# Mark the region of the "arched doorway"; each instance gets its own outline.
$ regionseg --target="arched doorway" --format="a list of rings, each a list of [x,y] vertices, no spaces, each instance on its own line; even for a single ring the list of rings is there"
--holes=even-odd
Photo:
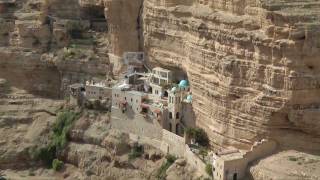
[[[168,92],[166,91],[164,91],[164,97],[168,97]]]

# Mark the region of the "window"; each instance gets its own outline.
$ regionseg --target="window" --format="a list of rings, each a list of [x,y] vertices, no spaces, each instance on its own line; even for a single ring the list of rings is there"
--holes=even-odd
[[[126,100],[128,98],[125,97],[124,99]]]
[[[180,115],[178,111],[176,114],[176,119],[179,119],[179,115]]]
[[[131,97],[131,102],[133,102],[133,99]]]
[[[169,112],[169,119],[172,119],[172,112]]]

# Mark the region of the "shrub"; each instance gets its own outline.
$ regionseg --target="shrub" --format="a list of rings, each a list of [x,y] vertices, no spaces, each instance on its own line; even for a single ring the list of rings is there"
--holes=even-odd
[[[209,139],[206,132],[203,129],[199,128],[187,128],[186,133],[187,135],[195,140],[195,142],[202,146],[203,146],[207,147],[209,144]]]
[[[35,160],[40,160],[44,163],[49,167],[53,167],[53,162],[56,158],[59,152],[60,153],[61,152],[67,143],[68,142],[67,135],[72,126],[73,122],[80,116],[76,113],[71,111],[64,111],[59,113],[56,121],[54,124],[52,129],[53,133],[50,140],[49,144],[47,146],[38,148],[31,149],[31,151],[29,151],[31,158]]]
[[[30,176],[35,176],[35,173],[33,171],[29,171],[28,174]]]
[[[292,161],[297,161],[298,159],[298,158],[293,156],[289,156],[289,160]]]
[[[133,148],[132,148],[130,153],[129,154],[129,160],[131,160],[142,156],[143,152],[143,146],[139,145],[137,144],[138,143],[134,144]]]
[[[206,164],[205,170],[207,174],[211,176],[212,178],[213,174],[212,169],[212,165],[210,164]]]
[[[63,162],[57,159],[54,159],[52,162],[52,168],[56,171],[58,171],[62,169],[64,164],[63,163]]]
[[[174,163],[177,158],[174,156],[170,154],[169,153],[166,157],[167,161],[172,164],[173,163]]]
[[[199,155],[202,155],[200,156],[204,161],[205,158],[208,154],[208,149],[205,147],[200,147],[199,151]]]
[[[174,163],[177,158],[175,156],[168,154],[166,157],[166,162],[162,164],[160,168],[158,170],[156,174],[157,179],[164,180],[166,177],[166,172],[169,167]]]

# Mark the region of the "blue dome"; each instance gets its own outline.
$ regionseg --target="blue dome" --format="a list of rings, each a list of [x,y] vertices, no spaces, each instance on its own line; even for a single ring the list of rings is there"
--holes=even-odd
[[[189,82],[186,80],[181,80],[179,84],[180,89],[181,88],[185,88],[189,86]]]

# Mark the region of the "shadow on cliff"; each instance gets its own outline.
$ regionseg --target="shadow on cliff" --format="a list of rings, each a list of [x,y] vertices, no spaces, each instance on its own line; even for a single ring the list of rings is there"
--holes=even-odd
[[[273,114],[272,113],[272,117],[270,121],[268,121],[267,126],[269,127],[266,135],[271,139],[273,139],[278,143],[279,151],[288,150],[295,150],[300,152],[304,152],[309,154],[320,155],[320,137],[316,134],[303,128],[308,127],[313,127],[311,126],[307,126],[307,122],[303,122],[306,124],[301,124],[301,126],[295,124],[294,121],[303,121],[300,116],[294,119],[290,119],[289,113],[287,109],[283,109]]]

